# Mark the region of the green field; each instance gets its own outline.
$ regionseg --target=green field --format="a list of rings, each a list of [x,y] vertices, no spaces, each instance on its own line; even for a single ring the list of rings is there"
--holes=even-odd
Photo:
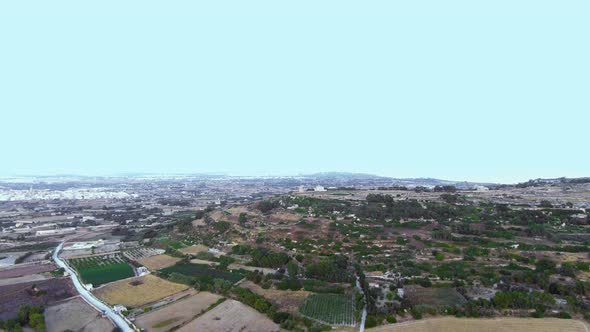
[[[220,271],[212,268],[206,265],[199,264],[185,263],[180,263],[173,266],[159,270],[164,275],[169,275],[173,273],[177,273],[193,278],[203,278],[222,279],[227,280],[233,283],[237,282],[243,278],[243,274],[239,272]]]
[[[161,239],[163,240],[159,240],[159,242],[165,245],[172,247],[172,248],[177,250],[189,246],[189,245],[182,243],[184,242],[167,239]]]
[[[311,318],[330,325],[355,325],[353,303],[351,295],[339,294],[310,294],[301,305],[299,309],[304,316]]]
[[[133,269],[129,266],[124,258],[119,254],[111,254],[109,255],[97,256],[69,259],[68,262],[78,273],[82,279],[84,283],[89,283],[96,287],[103,284],[122,279],[135,276],[134,275]]]

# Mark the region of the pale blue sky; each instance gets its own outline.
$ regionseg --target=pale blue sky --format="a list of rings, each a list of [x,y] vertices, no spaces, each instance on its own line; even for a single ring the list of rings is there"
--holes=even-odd
[[[119,172],[225,172],[233,174],[292,174],[325,171],[363,172],[398,177],[428,177],[490,181],[518,181],[536,177],[589,176],[590,70],[590,1],[580,1],[220,1],[4,1],[0,3],[0,174],[45,174],[60,173],[103,174]]]

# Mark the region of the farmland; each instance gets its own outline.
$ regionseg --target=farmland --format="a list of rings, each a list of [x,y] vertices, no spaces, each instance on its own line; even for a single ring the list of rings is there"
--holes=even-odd
[[[444,288],[425,288],[420,286],[412,285],[403,288],[406,293],[409,301],[412,305],[419,305],[435,307],[448,306],[454,306],[464,304],[467,300],[453,288],[446,287]]]
[[[144,258],[150,257],[163,254],[166,251],[162,249],[148,248],[135,248],[123,252],[123,255],[127,258],[131,260],[138,261]]]
[[[306,298],[306,299],[300,307],[300,312],[305,316],[332,325],[355,325],[355,320],[353,312],[353,303],[351,295],[339,294],[312,294]]]
[[[527,318],[507,318],[485,319],[463,319],[452,317],[444,317],[442,318],[435,318],[416,321],[411,321],[397,324],[381,326],[373,329],[368,329],[369,332],[468,332],[472,331],[487,332],[522,332],[526,331],[545,332],[585,332],[589,331],[583,322],[575,320],[568,320],[552,318],[539,319]]]
[[[270,301],[273,304],[278,306],[281,310],[293,313],[297,313],[300,305],[304,302],[305,298],[311,293],[305,290],[293,291],[288,291],[273,289],[274,288],[265,289],[250,281],[245,281],[240,283],[240,287],[246,288]]]
[[[153,275],[146,275],[146,276],[127,279],[113,282],[99,288],[94,291],[95,295],[100,299],[112,305],[117,304],[122,304],[130,308],[139,307],[159,300],[163,298],[179,292],[188,288],[185,285],[174,283],[164,280]]]
[[[69,278],[58,278],[42,281],[30,282],[0,287],[0,319],[16,318],[19,307],[24,305],[39,306],[44,306],[73,296],[77,294],[75,289]]]
[[[204,278],[223,279],[235,283],[243,278],[243,274],[238,272],[232,272],[222,271],[216,270],[206,265],[195,264],[187,263],[180,263],[175,265],[161,270],[162,274],[167,276],[176,273],[186,276],[190,278]]]
[[[151,311],[136,318],[136,324],[142,328],[152,332],[161,332],[166,331],[183,324],[189,321],[213,304],[220,300],[221,296],[208,292],[201,292],[186,298],[175,302],[160,309]]]
[[[179,329],[176,331],[185,332],[201,331],[206,332],[229,331],[258,332],[263,331],[273,332],[281,329],[267,317],[252,308],[234,300],[227,300]]]
[[[45,272],[51,271],[57,268],[53,263],[46,264],[48,263],[34,263],[32,264],[27,264],[19,265],[12,267],[4,268],[0,269],[0,279],[12,278]]]
[[[46,322],[46,328],[47,332],[76,331],[111,331],[114,327],[112,323],[106,318],[102,317],[100,313],[87,303],[81,297],[74,297],[65,301],[61,302],[47,308],[45,312]]]
[[[153,271],[165,268],[173,265],[180,261],[180,258],[174,257],[164,254],[162,255],[157,255],[140,259],[138,262],[142,265]]]
[[[67,262],[77,271],[84,282],[89,283],[96,287],[103,284],[127,278],[134,276],[133,269],[129,266],[124,258],[119,254],[108,254],[110,255],[94,256],[68,259]]]
[[[179,249],[181,250],[178,250],[184,254],[189,254],[194,255],[200,252],[207,252],[208,250],[209,249],[205,246],[201,245],[192,245],[193,246],[191,246]]]

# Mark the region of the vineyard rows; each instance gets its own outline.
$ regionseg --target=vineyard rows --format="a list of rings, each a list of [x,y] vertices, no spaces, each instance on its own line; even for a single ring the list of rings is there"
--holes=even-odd
[[[338,325],[353,326],[357,324],[354,316],[354,303],[351,295],[341,294],[310,294],[299,308],[302,314],[307,317],[329,325]]]
[[[166,251],[162,249],[148,248],[134,248],[136,249],[127,250],[122,254],[130,260],[134,260],[137,261],[141,259],[162,254]]]
[[[77,270],[92,268],[101,266],[114,265],[124,263],[127,261],[119,254],[107,254],[109,255],[95,256],[85,257],[69,259],[66,261]]]

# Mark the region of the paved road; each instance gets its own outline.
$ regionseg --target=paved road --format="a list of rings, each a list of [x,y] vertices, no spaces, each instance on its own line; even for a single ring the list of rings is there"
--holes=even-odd
[[[360,332],[364,332],[365,330],[365,326],[367,315],[367,302],[366,295],[363,290],[360,283],[360,279],[358,275],[356,277],[356,286],[359,291],[363,294],[364,304],[361,320],[359,331]]]
[[[85,300],[104,312],[106,316],[110,318],[123,332],[134,332],[134,329],[129,326],[125,320],[110,307],[105,304],[96,298],[92,293],[85,289],[75,273],[70,268],[67,264],[58,257],[58,255],[61,250],[63,246],[64,242],[61,242],[56,248],[53,254],[53,259],[57,265],[65,270],[69,273],[74,284],[76,288],[80,294]]]

